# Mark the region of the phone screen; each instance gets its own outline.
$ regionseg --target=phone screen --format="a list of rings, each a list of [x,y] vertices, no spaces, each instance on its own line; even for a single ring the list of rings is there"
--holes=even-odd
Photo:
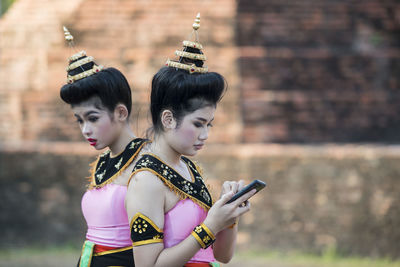
[[[227,203],[228,204],[232,202],[241,197],[241,196],[254,189],[256,189],[256,194],[266,186],[266,183],[260,180],[257,180],[257,179],[253,181],[248,185],[234,195]]]

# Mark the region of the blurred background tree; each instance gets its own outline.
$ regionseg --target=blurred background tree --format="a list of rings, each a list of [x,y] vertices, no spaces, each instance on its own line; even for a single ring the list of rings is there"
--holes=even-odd
[[[14,0],[0,0],[0,16],[2,16],[12,4],[12,3],[16,1]]]

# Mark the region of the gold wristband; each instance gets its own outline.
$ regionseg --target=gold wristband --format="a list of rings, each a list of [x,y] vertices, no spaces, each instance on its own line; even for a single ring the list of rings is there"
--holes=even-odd
[[[203,223],[195,227],[191,234],[191,235],[195,237],[195,238],[203,249],[207,248],[208,247],[213,243],[215,242],[215,237],[214,235],[207,226]]]

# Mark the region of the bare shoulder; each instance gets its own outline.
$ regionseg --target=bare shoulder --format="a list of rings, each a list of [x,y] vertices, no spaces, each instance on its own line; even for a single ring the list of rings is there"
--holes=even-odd
[[[128,191],[130,192],[139,193],[140,195],[157,192],[162,192],[166,189],[164,184],[156,175],[149,171],[145,170],[135,173],[134,172],[130,178],[130,180],[128,186]]]
[[[162,228],[164,223],[164,208],[165,204],[166,188],[163,183],[156,175],[147,170],[145,171],[141,171],[137,173],[134,173],[128,185],[128,189],[125,202],[129,220],[133,218],[135,214],[139,213],[143,214],[152,220],[158,227]]]

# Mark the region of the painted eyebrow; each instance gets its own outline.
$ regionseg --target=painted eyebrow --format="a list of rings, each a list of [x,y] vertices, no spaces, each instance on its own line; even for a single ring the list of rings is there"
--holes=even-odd
[[[99,112],[91,110],[91,111],[86,112],[84,115],[84,117],[86,117],[92,114],[99,114]],[[80,118],[80,116],[76,114],[74,114],[75,117]]]
[[[86,117],[92,114],[99,114],[99,112],[91,110],[91,111],[86,112],[84,115]]]
[[[205,123],[208,121],[206,119],[201,117],[197,117],[196,119],[201,121]],[[214,119],[213,117],[210,121],[210,124]]]

